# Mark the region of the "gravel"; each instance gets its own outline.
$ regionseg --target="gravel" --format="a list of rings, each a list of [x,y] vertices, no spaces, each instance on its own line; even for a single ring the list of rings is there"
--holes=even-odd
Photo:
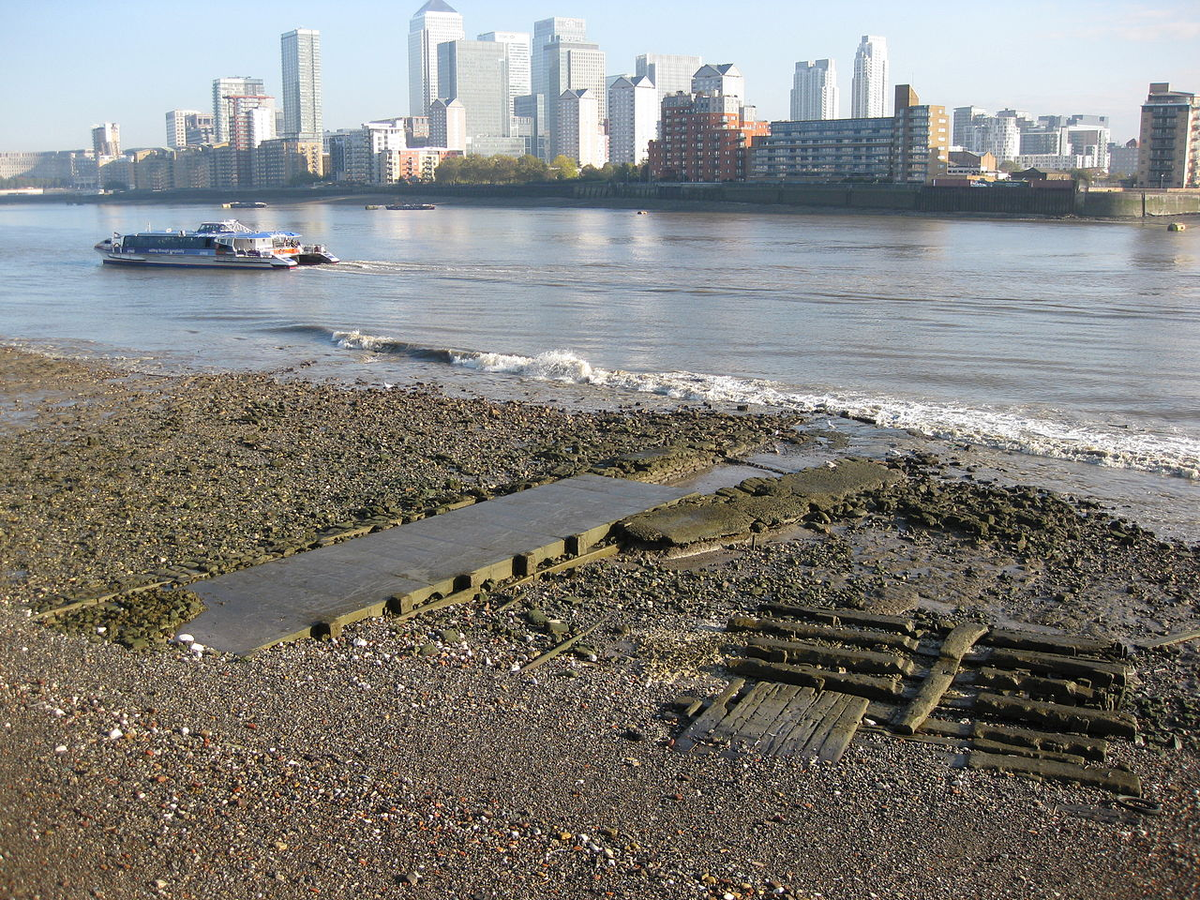
[[[919,604],[926,616],[1013,618],[1138,639],[1196,618],[1196,551],[1123,527],[1113,546],[1111,521],[1081,508],[1069,520],[1053,498],[1033,505],[1065,529],[1052,566],[1017,551],[1008,524],[986,537],[957,528],[897,524],[910,494],[775,542],[673,561],[636,553],[408,621],[364,620],[333,639],[282,646],[244,661],[180,643],[135,652],[95,624],[60,634],[29,619],[27,610],[180,561],[228,563],[256,540],[288,545],[385,497],[402,514],[445,499],[447,479],[487,491],[691,436],[690,452],[772,429],[770,421],[708,413],[577,414],[404,391],[359,391],[240,375],[152,380],[0,350],[5,387],[0,493],[0,745],[0,894],[12,898],[257,897],[597,897],[732,898],[1187,897],[1200,880],[1200,758],[1194,740],[1198,659],[1193,644],[1141,656],[1136,708],[1148,727],[1143,745],[1116,743],[1114,759],[1138,772],[1162,815],[1137,815],[1098,791],[956,768],[952,751],[880,736],[860,736],[836,767],[804,760],[681,754],[670,747],[681,726],[673,703],[685,692],[704,696],[724,682],[722,625],[728,615],[772,598],[893,611]],[[570,652],[525,675],[520,666],[597,621],[603,624]]]

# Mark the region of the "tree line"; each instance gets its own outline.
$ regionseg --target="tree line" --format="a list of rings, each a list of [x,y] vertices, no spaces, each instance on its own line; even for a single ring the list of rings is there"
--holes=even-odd
[[[441,162],[435,173],[435,181],[440,184],[524,184],[570,180],[595,181],[637,181],[645,178],[649,167],[625,163],[617,165],[610,162],[601,167],[589,165],[580,167],[577,161],[561,154],[549,162],[529,154],[518,158],[504,155],[448,157]]]

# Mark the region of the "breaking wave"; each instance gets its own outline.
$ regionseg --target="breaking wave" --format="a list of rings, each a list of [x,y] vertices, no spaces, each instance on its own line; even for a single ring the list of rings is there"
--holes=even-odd
[[[814,393],[769,380],[686,372],[636,372],[598,367],[568,350],[550,350],[533,356],[423,347],[390,338],[367,335],[357,331],[337,331],[331,336],[339,347],[445,362],[465,370],[546,382],[589,385],[616,391],[652,394],[679,400],[751,405],[854,418],[884,427],[913,431],[932,438],[977,444],[997,449],[1200,480],[1200,443],[1183,435],[1156,433],[1104,423],[1075,421],[1053,409],[987,408],[850,392]]]

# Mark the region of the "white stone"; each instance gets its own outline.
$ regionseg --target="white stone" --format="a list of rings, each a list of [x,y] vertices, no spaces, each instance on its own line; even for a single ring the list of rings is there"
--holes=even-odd
[[[198,655],[202,654],[205,650],[205,646],[203,644],[196,642],[192,642],[190,645],[190,651]]]
[[[193,643],[195,639],[191,634],[185,633],[181,633],[176,636],[175,640],[179,643],[184,644],[188,644]]]
[[[123,732],[118,728],[113,728],[107,735],[110,740],[117,740],[123,736]]]

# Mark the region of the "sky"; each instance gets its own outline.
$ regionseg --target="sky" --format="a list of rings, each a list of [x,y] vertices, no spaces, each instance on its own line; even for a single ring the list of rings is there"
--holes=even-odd
[[[854,51],[862,34],[883,35],[888,41],[892,83],[911,83],[923,102],[947,107],[1016,108],[1034,114],[1109,114],[1115,141],[1137,136],[1139,110],[1152,80],[1200,94],[1200,2],[1009,2],[988,6],[922,2],[774,2],[596,0],[448,0],[464,16],[467,38],[495,30],[530,31],[534,21],[556,15],[586,18],[589,38],[606,52],[609,74],[633,72],[635,56],[646,52],[697,55],[712,63],[735,63],[746,77],[748,98],[763,119],[787,119],[792,76],[797,61],[832,57],[837,67],[843,116],[848,116]],[[0,96],[0,152],[90,148],[90,127],[106,120],[120,124],[123,149],[164,145],[166,111],[179,108],[211,111],[211,83],[217,76],[261,76],[268,94],[281,95],[279,36],[296,27],[321,31],[325,128],[353,128],[368,120],[407,114],[407,39],[409,20],[424,0],[402,4],[372,0],[293,0],[285,4],[41,0],[37,2],[0,2]]]

